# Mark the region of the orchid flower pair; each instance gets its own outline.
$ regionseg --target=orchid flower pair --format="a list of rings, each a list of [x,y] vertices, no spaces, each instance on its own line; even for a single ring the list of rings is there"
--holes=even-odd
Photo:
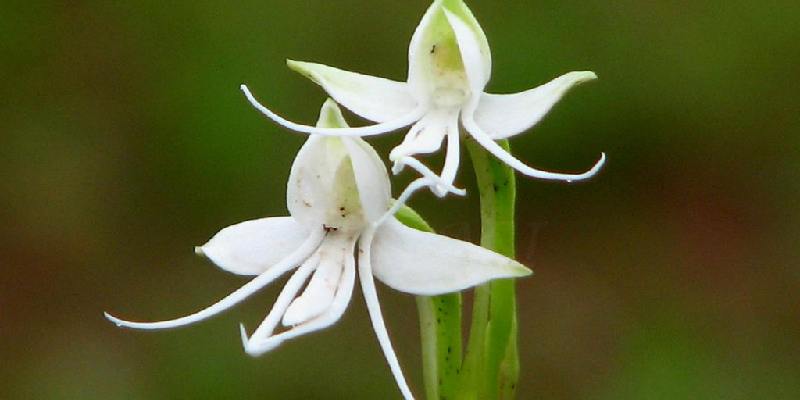
[[[428,186],[439,198],[449,193],[466,194],[454,186],[460,159],[460,122],[470,137],[495,157],[527,176],[544,179],[571,181],[592,177],[604,163],[605,155],[588,171],[580,174],[552,173],[531,168],[502,148],[495,140],[511,137],[535,125],[571,87],[597,77],[591,72],[571,72],[537,88],[507,96],[483,93],[490,76],[491,56],[486,37],[471,12],[461,0],[436,0],[428,9],[410,41],[408,81],[404,83],[349,72],[319,64],[289,61],[289,66],[319,84],[333,100],[324,102],[316,127],[289,122],[259,103],[245,85],[240,86],[249,101],[261,112],[284,127],[311,135],[295,157],[287,186],[287,206],[290,216],[256,219],[225,228],[197,250],[227,272],[256,277],[212,306],[185,317],[159,322],[129,322],[107,314],[107,318],[120,326],[141,329],[167,329],[195,323],[223,312],[294,269],[266,318],[249,336],[242,325],[241,335],[246,353],[257,357],[287,340],[328,327],[338,321],[347,308],[358,275],[374,331],[401,392],[406,399],[413,399],[391,344],[380,309],[373,277],[397,290],[415,295],[430,296],[460,291],[494,279],[520,277],[530,274],[530,270],[512,259],[470,243],[406,227],[393,216],[415,190]],[[407,166],[422,174],[393,201],[388,173],[377,152],[359,137],[386,133],[411,125],[404,141],[390,152],[395,175]],[[444,164],[439,174],[434,173],[416,157],[437,151],[446,137],[447,147]],[[377,124],[363,127],[348,127],[336,103]]]
[[[320,64],[294,61],[288,61],[288,66],[315,81],[337,102],[359,116],[378,123],[370,126],[343,129],[306,126],[289,121],[259,103],[244,84],[241,89],[252,104],[265,115],[279,124],[294,131],[313,134],[347,136],[366,136],[383,134],[411,125],[402,143],[392,150],[389,158],[394,162],[393,173],[399,173],[406,164],[429,178],[432,172],[412,156],[437,152],[446,136],[447,146],[444,164],[437,184],[431,187],[438,196],[444,196],[455,179],[459,163],[459,120],[471,138],[500,160],[526,176],[550,180],[576,181],[593,177],[606,161],[604,153],[591,169],[581,174],[557,173],[539,170],[528,166],[498,145],[495,140],[508,138],[523,132],[537,123],[569,89],[583,82],[595,79],[596,75],[591,71],[570,72],[543,85],[520,93],[502,95],[483,93],[491,74],[491,54],[485,34],[470,10],[461,0],[436,0],[427,10],[411,39],[408,55],[408,80],[404,83],[347,71]]]
[[[328,327],[341,318],[351,298],[357,269],[373,328],[399,387],[406,398],[413,398],[401,370],[388,336],[379,305],[373,276],[394,289],[416,295],[429,296],[459,291],[493,279],[519,277],[530,274],[530,270],[513,260],[470,243],[408,228],[392,216],[413,191],[429,184],[424,177],[408,187],[392,206],[388,174],[376,151],[360,138],[312,136],[300,150],[292,166],[287,187],[287,207],[291,216],[266,218],[244,222],[223,229],[207,243],[195,249],[223,269],[241,275],[257,276],[248,283],[213,305],[193,314],[173,320],[147,323],[125,321],[107,314],[107,318],[119,326],[140,329],[168,329],[195,323],[229,309],[289,271],[295,269],[263,322],[249,337],[242,325],[241,333],[245,351],[252,356],[261,355],[289,339]],[[330,99],[322,107],[318,127],[346,127],[339,109]],[[289,329],[279,333],[274,332],[280,323]],[[358,256],[357,266],[354,254],[356,245]]]

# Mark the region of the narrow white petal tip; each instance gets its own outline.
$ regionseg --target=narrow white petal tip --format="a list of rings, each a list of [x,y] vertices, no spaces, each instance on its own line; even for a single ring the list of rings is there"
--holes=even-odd
[[[314,65],[314,64],[307,62],[288,59],[287,58],[286,63],[288,68],[304,76],[305,76],[314,81],[318,81],[314,77],[312,71],[310,71],[308,67]]]
[[[436,180],[430,180],[427,185],[431,188],[431,190],[436,196],[441,198],[445,196],[449,193],[455,194],[459,196],[465,196],[467,192],[466,189],[459,188],[455,187],[452,183],[447,182],[441,179]]]
[[[195,254],[196,254],[200,256],[206,256],[206,255],[203,249],[203,246],[195,246],[194,249]]]
[[[292,69],[303,66],[303,65],[308,64],[307,62],[299,61],[298,60],[286,59],[286,63],[289,68]]]
[[[581,181],[589,179],[595,176],[600,170],[604,166],[606,159],[605,153],[601,153],[599,160],[587,171],[581,174],[571,175],[566,175],[565,174],[566,178],[562,179],[568,183],[572,183],[577,181]]]
[[[569,79],[566,81],[571,81],[576,83],[585,82],[593,80],[598,79],[598,77],[595,72],[591,71],[574,71],[567,74]]]
[[[115,317],[107,312],[103,313],[106,319],[113,323],[118,327],[130,327],[130,325],[134,323],[132,323]]]
[[[459,196],[461,196],[463,197],[467,195],[467,190],[465,189],[454,188],[454,190],[450,190],[450,193],[453,193]],[[443,188],[444,190],[448,190],[447,188]]]
[[[261,341],[253,340],[253,338],[247,338],[242,326],[242,335],[243,345],[245,353],[252,357],[258,357],[268,352],[273,350],[283,343],[283,340],[278,340],[273,336],[265,339],[261,339]]]
[[[440,198],[444,198],[448,193],[452,193],[458,196],[464,197],[467,193],[466,189],[458,188],[454,186],[444,186],[440,184],[434,183],[436,182],[431,182],[428,186],[430,187],[431,191],[436,197]]]
[[[257,346],[253,345],[246,346],[245,351],[249,356],[254,357],[258,357],[264,355],[264,354],[273,350],[279,346],[283,341],[271,341],[265,344],[260,342]]]
[[[240,322],[240,335],[245,353],[252,357],[257,357],[277,347],[277,344],[270,346],[263,346],[263,343],[258,343],[258,345],[248,337],[244,324]]]
[[[604,165],[606,161],[606,153],[602,152],[600,158],[591,169],[584,173],[576,176],[574,179],[567,180],[567,182],[572,182],[572,181],[589,179],[598,173],[599,171]]]
[[[158,322],[155,323],[151,322],[134,322],[121,319],[114,316],[104,311],[104,316],[118,327],[134,329],[150,330],[157,329],[163,329],[163,327],[160,327]]]
[[[394,162],[391,170],[393,174],[393,175],[397,175],[403,171],[405,167],[405,164],[399,161],[394,161],[393,159]]]
[[[240,323],[239,328],[240,326],[240,335],[242,342],[243,348],[247,349],[248,345],[249,338],[245,327],[243,323]]]
[[[509,272],[510,276],[516,278],[529,276],[533,275],[533,271],[527,267],[517,262],[515,262],[509,266]]]

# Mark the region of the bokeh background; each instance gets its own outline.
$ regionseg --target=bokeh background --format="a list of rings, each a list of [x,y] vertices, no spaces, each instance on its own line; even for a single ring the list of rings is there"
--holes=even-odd
[[[0,399],[391,399],[400,398],[372,333],[362,300],[357,294],[343,320],[331,329],[290,342],[262,358],[250,359],[241,349],[237,323],[253,327],[264,317],[280,283],[218,318],[188,328],[154,333],[118,329],[101,317],[104,309],[130,319],[161,319],[183,315],[220,298],[244,282],[195,256],[191,250],[224,226],[251,218],[285,214],[285,182],[293,156],[305,139],[261,118],[243,99],[237,85],[246,81],[260,98],[293,120],[313,122],[325,95],[314,84],[285,68],[284,58],[310,60],[400,80],[405,79],[407,42],[428,3],[423,0],[182,2],[72,2],[4,0],[0,10]],[[516,153],[535,167],[582,171],[604,150],[610,159],[602,173],[590,182],[572,185],[519,179],[519,258],[537,271],[534,277],[520,281],[521,399],[800,399],[800,127],[797,74],[800,67],[800,1],[482,1],[468,2],[486,30],[494,55],[493,92],[512,92],[532,87],[570,70],[594,69],[601,79],[572,91],[539,126],[512,141]],[[417,392],[422,394],[414,298],[380,287],[385,315],[406,372]],[[479,228],[475,198],[440,201],[425,193],[412,202],[439,231],[477,241]],[[399,133],[371,141],[383,154],[402,139]],[[471,171],[463,168],[458,182],[472,189]],[[408,172],[395,180],[395,191],[411,177]]]

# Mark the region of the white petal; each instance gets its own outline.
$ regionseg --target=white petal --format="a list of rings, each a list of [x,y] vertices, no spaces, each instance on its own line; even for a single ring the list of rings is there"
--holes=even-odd
[[[347,152],[340,138],[334,137],[324,137],[315,135],[308,138],[297,154],[292,166],[287,184],[287,207],[291,215],[300,223],[308,229],[322,228],[320,225],[328,223],[327,219],[328,214],[339,207],[336,202],[334,185],[337,173],[342,164],[347,158]]]
[[[326,128],[347,128],[349,126],[344,118],[340,109],[335,101],[329,98],[323,104],[320,110],[320,114],[315,127]]]
[[[410,94],[406,84],[382,78],[359,74],[320,64],[295,61],[289,60],[287,63],[290,68],[306,76],[318,84],[337,102],[362,117],[377,122],[385,122],[395,120],[408,114],[415,109],[416,103]]]
[[[257,110],[280,125],[297,132],[330,136],[363,136],[378,135],[390,132],[412,124],[420,118],[423,114],[423,109],[416,109],[394,120],[364,127],[346,128],[322,128],[299,124],[289,121],[281,117],[258,102],[249,90],[245,85],[239,86],[248,100]]]
[[[376,151],[370,145],[360,138],[342,138],[343,142],[350,157],[361,204],[362,211],[368,221],[373,221],[380,217],[389,207],[391,196],[391,185],[386,168]]]
[[[394,148],[390,153],[389,159],[393,161],[403,157],[419,154],[429,154],[437,151],[440,149],[442,141],[446,134],[450,121],[457,120],[457,116],[452,113],[444,112],[431,112],[414,125],[406,135],[402,143]]]
[[[460,35],[455,26],[453,26],[452,17],[455,16],[471,33],[469,41],[475,44],[470,46],[476,46],[480,54],[480,59],[483,66],[482,69],[486,75],[485,78],[488,82],[491,69],[492,61],[490,48],[485,34],[482,28],[472,12],[462,0],[445,2],[446,14],[449,13],[448,20],[455,32],[459,45],[465,40],[466,31]]]
[[[281,291],[272,308],[266,317],[254,332],[251,338],[247,339],[243,326],[241,330],[245,350],[248,354],[255,357],[263,353],[262,349],[254,346],[255,344],[272,335],[276,327],[280,321],[286,310],[310,276],[318,266],[319,256],[316,254],[304,262],[291,277]]]
[[[396,159],[400,157],[410,156],[420,154],[428,154],[436,152],[441,148],[441,145],[446,132],[444,123],[435,123],[431,122],[422,126],[419,130],[410,133],[401,144],[393,149],[389,159]]]
[[[391,371],[400,390],[405,400],[413,400],[413,395],[405,379],[397,357],[390,340],[381,311],[373,278],[371,262],[371,246],[375,232],[373,229],[368,229],[361,238],[359,242],[359,276],[365,301],[375,333]]]
[[[354,232],[360,230],[366,222],[378,218],[388,209],[391,196],[391,189],[387,171],[380,158],[373,148],[360,138],[336,137],[323,137],[312,135],[300,150],[293,164],[287,187],[287,204],[291,215],[304,225],[313,228],[322,225]],[[346,126],[339,109],[335,102],[328,100],[322,108],[318,126]]]
[[[505,95],[489,94],[483,94],[474,115],[477,124],[494,139],[503,139],[525,131],[539,122],[549,111],[569,90],[577,85],[598,78],[592,71],[574,71],[561,76],[545,84],[523,92]]]
[[[518,277],[529,275],[531,271],[519,263],[509,258],[470,243],[431,233],[419,231],[405,226],[395,219],[389,219],[376,232],[372,254],[373,272],[378,279],[394,289],[413,294],[429,296],[458,291],[495,279]]]
[[[433,90],[434,83],[432,81],[431,62],[429,55],[435,44],[440,41],[443,34],[440,30],[437,35],[433,32],[431,32],[434,25],[442,26],[441,0],[435,0],[426,11],[412,36],[409,47],[408,62],[408,77],[407,81],[413,96],[420,102],[428,102],[428,96]]]
[[[412,127],[401,145],[394,148],[390,154],[390,160],[394,161],[393,173],[398,174],[407,164],[425,177],[429,179],[431,183],[437,183],[429,185],[435,195],[443,198],[449,191],[463,196],[466,192],[462,189],[458,189],[453,186],[460,159],[458,120],[458,113],[451,110],[437,110],[429,113],[425,117]],[[441,177],[435,175],[427,167],[412,156],[416,154],[423,154],[437,151],[441,146],[443,136],[447,136],[447,151]]]
[[[408,83],[413,95],[421,102],[426,102],[437,87],[442,87],[443,79],[451,80],[443,86],[455,87],[459,86],[456,81],[467,77],[459,77],[467,61],[474,62],[475,58],[465,59],[462,47],[477,46],[479,69],[484,72],[474,76],[477,82],[482,80],[481,89],[488,79],[491,68],[491,55],[485,35],[471,12],[462,1],[435,1],[428,9],[416,29],[409,46],[409,64]],[[465,25],[471,37],[463,37],[467,32],[454,32],[456,28],[444,13],[452,13],[460,22],[459,30]]]
[[[320,264],[302,294],[294,299],[283,315],[282,322],[283,326],[292,326],[300,324],[318,316],[325,312],[330,306],[334,298],[335,292],[342,274],[343,265],[336,263],[326,262]]]
[[[242,327],[242,335],[245,343],[251,354],[261,354],[275,348],[285,341],[299,336],[329,327],[338,321],[344,313],[348,305],[352,295],[355,278],[355,263],[352,254],[352,242],[350,248],[350,253],[344,266],[344,273],[341,279],[334,298],[327,309],[324,314],[292,328],[284,332],[258,340],[252,338],[248,339]]]
[[[254,220],[244,222],[224,228],[213,237],[205,244],[196,248],[196,252],[205,256],[221,268],[233,273],[243,275],[258,275],[297,249],[310,234],[308,230],[303,227],[291,217],[274,217]]]
[[[468,114],[462,114],[462,123],[471,136],[484,148],[497,158],[512,168],[530,177],[549,180],[558,180],[570,182],[588,179],[595,175],[604,164],[606,158],[603,152],[600,158],[591,169],[583,173],[577,174],[572,174],[556,173],[535,169],[528,166],[505,150],[483,131]]]
[[[304,292],[293,301],[283,316],[282,322],[283,326],[291,326],[303,323],[324,313],[332,304],[347,259],[352,257],[354,240],[340,234],[333,233],[328,235],[325,241],[318,251],[320,259],[319,264]]]
[[[477,23],[471,26],[460,16],[446,9],[445,14],[455,34],[468,80],[472,96],[471,104],[467,107],[474,107],[479,99],[479,95],[483,90],[490,78],[491,72],[491,57],[488,51],[488,45],[482,46],[481,39],[485,41],[485,37]],[[477,26],[478,32],[474,27]]]
[[[232,307],[273,281],[308,258],[319,246],[323,237],[323,230],[312,232],[310,236],[299,248],[275,265],[268,269],[263,273],[229,295],[211,306],[193,314],[173,320],[156,322],[135,322],[125,321],[105,313],[106,318],[121,327],[150,330],[157,329],[165,329],[188,325],[211,317]]]
[[[348,149],[340,137],[324,137],[314,135],[309,138],[299,152],[292,167],[287,185],[287,206],[292,216],[300,223],[309,229],[332,228],[354,231],[360,230],[365,223],[352,163]]]

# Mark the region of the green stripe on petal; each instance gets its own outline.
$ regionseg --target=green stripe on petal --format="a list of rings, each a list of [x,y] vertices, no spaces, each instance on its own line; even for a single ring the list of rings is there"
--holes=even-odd
[[[482,46],[481,50],[489,59],[489,64],[491,61],[491,55],[489,45],[485,33],[472,12],[462,0],[442,0],[442,6],[463,20],[475,34],[478,38],[478,42]]]

